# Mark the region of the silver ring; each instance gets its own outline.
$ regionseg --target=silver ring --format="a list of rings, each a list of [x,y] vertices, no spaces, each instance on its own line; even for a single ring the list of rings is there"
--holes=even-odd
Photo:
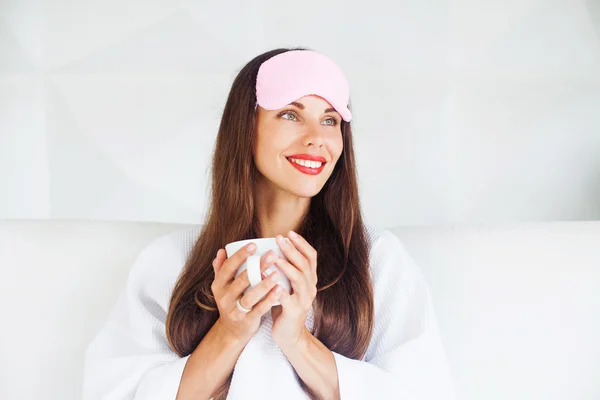
[[[252,309],[252,307],[249,309],[244,308],[240,303],[240,298],[238,298],[236,304],[237,307],[241,312],[246,313],[250,312]]]

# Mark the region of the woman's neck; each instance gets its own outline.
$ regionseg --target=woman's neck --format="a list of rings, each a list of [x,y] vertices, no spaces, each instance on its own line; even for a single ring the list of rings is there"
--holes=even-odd
[[[269,237],[274,237],[279,234],[286,236],[290,230],[298,231],[309,208],[311,199],[298,197],[289,193],[283,194],[269,196],[258,196],[255,208],[260,227],[260,237],[264,238]]]

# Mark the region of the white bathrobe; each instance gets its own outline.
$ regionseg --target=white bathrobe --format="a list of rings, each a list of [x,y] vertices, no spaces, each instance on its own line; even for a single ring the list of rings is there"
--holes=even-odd
[[[374,331],[365,356],[360,360],[354,360],[334,352],[338,376],[341,399],[451,400],[455,398],[453,386],[445,352],[442,345],[428,287],[420,270],[397,237],[388,230],[366,225],[370,246],[370,267],[374,291]],[[165,320],[171,293],[177,278],[200,231],[199,227],[171,233],[154,240],[137,257],[129,274],[126,285],[103,327],[88,347],[85,359],[83,400],[175,400],[183,370],[189,356],[181,358],[170,349],[165,335]],[[249,399],[308,399],[297,379],[291,364],[271,338],[272,321],[270,311],[263,316],[260,329],[249,341],[235,364],[228,399],[236,400]],[[310,330],[313,326],[312,309],[305,323]]]

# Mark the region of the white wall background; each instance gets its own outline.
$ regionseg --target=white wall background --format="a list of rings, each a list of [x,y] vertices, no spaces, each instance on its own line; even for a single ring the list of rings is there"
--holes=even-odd
[[[201,223],[208,195],[209,163],[223,105],[235,74],[253,56],[275,47],[306,46],[327,54],[341,66],[350,80],[362,200],[366,218],[379,225],[401,225],[600,219],[600,0],[494,0],[318,1],[288,2],[259,0],[218,2],[159,0],[129,1],[0,0],[0,218],[73,218]]]

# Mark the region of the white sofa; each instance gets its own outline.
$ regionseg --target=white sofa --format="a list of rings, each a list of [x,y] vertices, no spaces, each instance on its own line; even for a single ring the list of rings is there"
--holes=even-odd
[[[460,399],[471,400],[543,399],[548,400],[600,400],[600,222],[547,222],[531,224],[392,228],[422,269],[431,289],[444,342]],[[77,221],[0,221],[1,315],[0,400],[76,400],[81,398],[82,360],[87,345],[103,323],[125,281],[126,275],[136,255],[153,238],[175,230],[192,228],[188,225],[143,223]]]

